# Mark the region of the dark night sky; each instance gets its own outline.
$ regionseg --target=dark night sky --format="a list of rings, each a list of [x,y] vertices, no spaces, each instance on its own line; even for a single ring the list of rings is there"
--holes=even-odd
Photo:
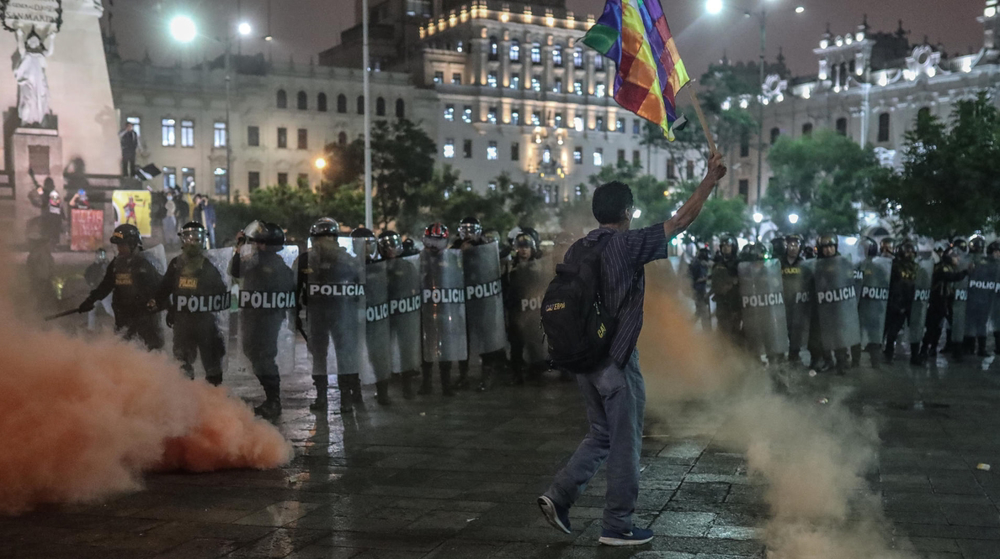
[[[922,42],[925,35],[933,43],[941,42],[948,53],[967,53],[982,47],[982,28],[975,18],[984,8],[985,0],[728,0],[726,4],[733,7],[717,17],[704,14],[704,0],[661,0],[682,56],[692,76],[700,76],[707,64],[720,58],[725,50],[732,60],[752,60],[758,55],[759,43],[756,20],[743,17],[743,10],[768,5],[768,57],[773,61],[780,45],[794,74],[812,74],[817,72],[813,52],[828,21],[835,35],[854,30],[866,12],[872,30],[895,31],[899,18],[910,33],[911,42]],[[263,36],[267,29],[267,0],[114,0],[114,25],[124,58],[142,58],[147,49],[154,62],[171,65],[180,57],[185,64],[219,54],[222,48],[207,37],[183,47],[173,43],[167,30],[167,22],[174,13],[184,12],[192,15],[204,35],[222,35],[227,16],[235,28],[238,6],[242,7],[243,19],[254,25],[256,35]],[[242,46],[244,53],[269,52],[277,60],[288,60],[290,55],[299,63],[307,63],[310,56],[339,42],[339,31],[354,24],[354,0],[270,0],[272,43],[266,43],[260,38],[244,39]],[[568,0],[568,6],[581,17],[587,13],[600,14],[604,0]],[[806,13],[794,14],[796,5],[804,5]]]

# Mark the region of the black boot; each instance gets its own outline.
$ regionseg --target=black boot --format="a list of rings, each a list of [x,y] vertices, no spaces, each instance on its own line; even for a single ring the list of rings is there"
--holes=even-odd
[[[278,418],[281,414],[282,408],[279,394],[272,391],[266,394],[266,400],[260,405],[254,408],[254,414],[268,420],[273,420]]]
[[[364,404],[360,380],[360,375],[351,375],[350,386],[352,404],[363,408]]]
[[[994,335],[995,342],[994,349],[994,355],[1000,355],[1000,332],[995,332]]]
[[[978,350],[976,355],[980,357],[987,357],[990,355],[987,351],[986,346],[986,336],[981,336],[976,338],[978,346]]]
[[[338,375],[337,379],[338,389],[340,396],[340,411],[345,414],[353,412],[353,402],[351,394],[351,382],[350,377],[354,375]]]
[[[492,388],[494,375],[494,367],[492,363],[489,363],[484,360],[482,367],[482,377],[481,382],[477,389],[480,392],[484,392],[488,391]]]
[[[316,397],[313,403],[308,407],[312,411],[317,412],[321,411],[325,412],[328,407],[328,378],[326,374],[319,375],[313,374],[313,381],[316,388]]]
[[[468,378],[469,362],[468,360],[459,362],[459,377],[452,387],[455,390],[465,390],[470,388],[470,382]]]
[[[385,380],[386,381],[376,381],[376,400],[379,405],[390,405],[391,403],[389,398],[388,389],[389,381]]]
[[[222,383],[222,374],[215,374],[210,376],[206,376],[206,381],[210,384],[214,386],[220,386]]]
[[[894,360],[894,344],[890,345],[887,345],[884,351],[885,360],[887,364],[892,364]]]
[[[440,374],[442,389],[442,394],[449,397],[455,395],[454,389],[451,384],[451,379],[450,370],[441,369]]]
[[[428,395],[432,394],[432,372],[431,368],[425,366],[422,370],[422,383],[417,393],[420,395]]]
[[[401,373],[402,391],[404,399],[411,400],[414,398],[414,392],[412,382],[415,372],[405,371]]]
[[[921,344],[917,343],[911,343],[910,346],[911,357],[910,360],[910,364],[919,366],[924,364],[924,355],[921,349]]]

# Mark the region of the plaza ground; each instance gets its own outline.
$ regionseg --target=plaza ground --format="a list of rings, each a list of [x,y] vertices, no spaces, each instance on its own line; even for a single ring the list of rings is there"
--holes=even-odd
[[[576,385],[549,378],[545,386],[500,387],[486,394],[467,391],[447,400],[438,394],[405,402],[394,384],[392,407],[378,407],[368,389],[366,410],[342,418],[332,400],[329,414],[314,415],[307,408],[313,394],[308,375],[300,374],[284,381],[284,413],[278,426],[297,449],[293,462],[281,470],[148,475],[146,489],[96,505],[47,507],[22,516],[0,518],[0,557],[145,558],[323,558],[394,559],[443,558],[498,559],[601,558],[731,559],[764,556],[765,546],[756,536],[767,511],[758,482],[748,478],[744,458],[714,446],[710,439],[686,439],[671,435],[669,425],[653,425],[644,443],[642,484],[635,522],[656,532],[652,544],[627,550],[597,547],[604,486],[603,469],[571,512],[573,535],[565,535],[546,525],[534,502],[587,430]],[[992,358],[915,368],[902,363],[876,371],[864,367],[845,377],[800,374],[803,388],[794,397],[815,401],[838,387],[853,387],[850,408],[878,418],[882,440],[877,470],[869,476],[871,488],[882,497],[896,548],[911,550],[914,557],[941,559],[1000,558],[1000,484],[995,473],[1000,467],[1000,364],[990,368]],[[249,376],[226,380],[240,396],[260,399],[259,388]],[[976,468],[978,464],[993,464],[992,472]]]

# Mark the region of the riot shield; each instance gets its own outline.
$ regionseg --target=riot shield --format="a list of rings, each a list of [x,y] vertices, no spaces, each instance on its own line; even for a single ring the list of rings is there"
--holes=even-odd
[[[859,297],[858,310],[860,325],[861,343],[864,347],[870,344],[881,344],[885,327],[892,264],[892,260],[884,257],[865,258],[857,268],[859,279],[858,291]]]
[[[469,358],[466,330],[465,282],[462,253],[460,249],[447,249],[435,254],[426,249],[420,253],[420,265],[422,296],[421,316],[423,360],[427,362],[450,361],[460,361]]]
[[[498,245],[494,242],[462,249],[463,265],[465,281],[466,322],[467,320],[469,354],[475,356],[504,349],[507,343],[505,331]]]
[[[548,352],[541,324],[541,316],[540,312],[541,302],[549,283],[555,275],[550,270],[551,264],[544,258],[518,264],[509,275],[509,292],[506,296],[510,328],[512,352],[519,346],[523,349],[523,355],[525,363],[536,363],[547,360]]]
[[[395,258],[387,261],[390,340],[391,372],[401,373],[419,370],[421,363],[421,281],[419,256],[414,256]]]
[[[965,276],[961,281],[955,283],[954,288],[954,300],[952,306],[952,318],[950,326],[951,330],[951,342],[963,343],[966,332],[966,318],[968,298],[969,276]],[[969,269],[971,265],[971,257],[967,254],[963,254],[958,257],[957,270],[961,271]]]
[[[801,260],[797,265],[782,267],[782,280],[789,344],[790,350],[803,349],[808,345],[810,324],[812,309],[812,288],[814,260]]]
[[[922,343],[931,292],[934,261],[928,258],[917,261],[917,272],[915,280],[915,296],[908,323],[910,343]]]
[[[228,268],[233,249],[207,249],[202,257],[191,258],[183,253],[175,259],[178,274],[172,287],[171,312],[173,317],[172,340],[173,354],[187,374],[196,375],[201,370],[207,379],[220,378],[227,368],[231,313],[233,302]]]
[[[858,312],[857,291],[854,279],[854,266],[843,256],[815,259],[813,279],[814,291],[820,341],[824,351],[843,349],[860,344],[860,333]]]
[[[157,246],[142,250],[140,253],[157,271],[161,276],[166,273],[167,263],[166,254],[163,245],[156,245]]]
[[[770,355],[783,355],[789,350],[789,342],[780,262],[775,259],[762,261],[742,262],[738,265],[739,287],[744,331],[748,348],[752,353]]]
[[[239,286],[237,298],[238,320],[234,325],[238,330],[236,338],[237,351],[233,351],[230,370],[234,373],[250,373],[266,382],[262,377],[271,376],[287,376],[293,372],[295,361],[295,321],[297,274],[295,262],[298,257],[298,246],[291,245],[274,252],[270,247],[260,252],[253,243],[247,243],[240,251],[239,278],[233,278]]]
[[[988,326],[992,313],[992,308],[995,304],[995,294],[1000,276],[1000,266],[995,260],[983,260],[972,269],[968,278],[968,296],[965,319],[965,337],[984,337],[988,335]]]
[[[308,324],[308,345],[313,361],[313,375],[337,374],[341,375],[360,374],[363,382],[370,384],[373,380],[367,352],[366,333],[366,272],[364,258],[355,256],[342,246],[334,246],[324,237],[307,253],[308,275],[305,298]]]
[[[365,289],[366,303],[366,336],[369,358],[376,381],[384,381],[389,379],[392,367],[392,356],[388,349],[390,345],[389,300],[388,290],[387,261],[381,261],[367,264]]]

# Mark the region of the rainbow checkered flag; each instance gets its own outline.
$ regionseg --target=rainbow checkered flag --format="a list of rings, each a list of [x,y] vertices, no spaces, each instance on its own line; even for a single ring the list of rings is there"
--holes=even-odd
[[[678,92],[690,80],[679,54],[658,0],[607,0],[602,16],[582,39],[584,43],[616,63],[617,73],[614,83],[614,98],[621,107],[660,126],[669,140],[674,140],[672,126],[677,119],[675,97]]]

